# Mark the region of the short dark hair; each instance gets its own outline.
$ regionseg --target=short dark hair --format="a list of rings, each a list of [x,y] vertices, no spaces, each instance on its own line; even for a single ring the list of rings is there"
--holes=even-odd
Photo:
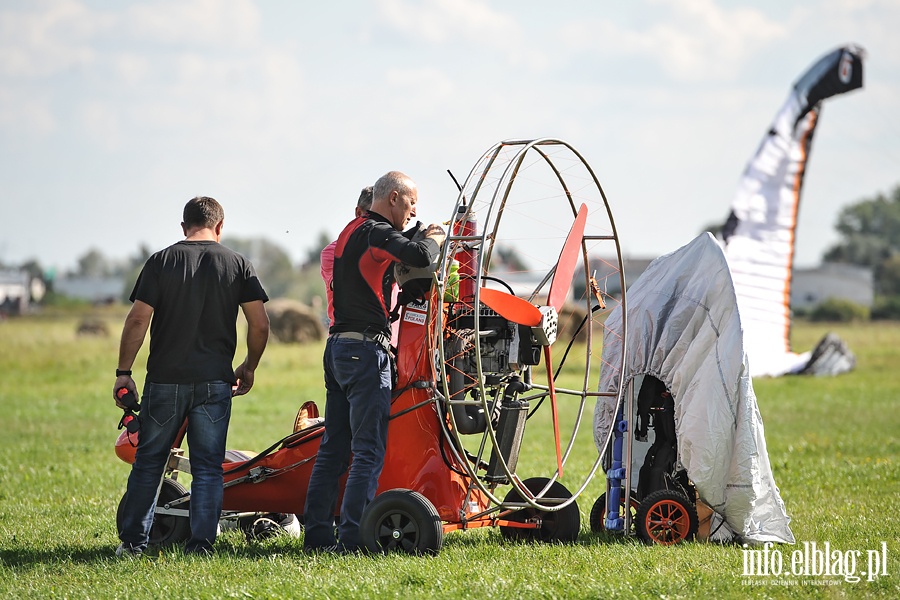
[[[190,229],[196,227],[212,228],[224,220],[224,211],[221,205],[214,199],[210,197],[195,197],[185,205],[183,213],[183,223],[186,228]]]
[[[368,211],[371,207],[373,203],[373,186],[368,186],[362,189],[357,203],[357,207],[363,210]]]

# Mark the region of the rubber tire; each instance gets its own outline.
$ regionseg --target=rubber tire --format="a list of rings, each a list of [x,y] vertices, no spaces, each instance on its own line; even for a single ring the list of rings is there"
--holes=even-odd
[[[360,524],[361,541],[366,550],[372,553],[383,554],[398,552],[414,555],[435,555],[440,551],[443,541],[443,529],[439,514],[430,501],[420,493],[406,489],[392,489],[384,492],[375,498],[364,510]]]
[[[296,520],[296,516],[289,513],[256,513],[250,516],[246,516],[238,518],[238,527],[244,534],[248,542],[258,541],[274,537],[283,532],[285,527]]]
[[[674,490],[659,490],[648,495],[639,505],[636,519],[638,536],[646,543],[656,543],[662,545],[672,545],[687,540],[692,540],[696,536],[699,520],[695,505],[682,493]]]
[[[542,518],[541,528],[529,529],[500,525],[500,531],[504,538],[513,541],[520,541],[554,543],[574,542],[580,532],[580,512],[576,503],[574,502],[559,511],[542,511],[529,506],[507,516],[506,521],[523,522],[538,516]],[[543,498],[569,499],[573,496],[560,481],[555,481]],[[541,477],[526,479],[522,485],[533,494],[537,494],[545,487],[549,479]],[[504,503],[520,503],[524,500],[514,486],[505,496]]]
[[[190,518],[177,516],[154,514],[153,521],[150,532],[149,545],[166,545],[185,542],[191,537]],[[173,479],[164,478],[162,484],[156,506],[162,506],[188,494],[186,488]],[[124,514],[124,506],[127,495],[127,491],[123,496],[118,506],[116,518],[117,522],[117,530],[121,532],[121,525]],[[179,505],[179,508],[189,509],[189,502]]]
[[[606,494],[605,492],[598,497],[592,507],[589,518],[590,528],[593,533],[603,533],[608,531],[605,526],[606,508]],[[636,516],[637,510],[640,504],[633,492],[630,496],[631,522],[631,533],[635,533]],[[624,496],[620,505],[624,506]]]

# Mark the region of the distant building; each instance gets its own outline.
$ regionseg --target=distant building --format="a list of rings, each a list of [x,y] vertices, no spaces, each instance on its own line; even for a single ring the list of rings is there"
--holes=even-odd
[[[606,293],[612,296],[617,296],[621,294],[620,276],[616,259],[604,258],[594,256],[590,258],[590,268],[601,289]],[[632,285],[654,259],[650,258],[623,258],[622,271],[624,269],[626,289]]]
[[[524,298],[529,298],[534,291],[541,285],[545,274],[530,272],[510,271],[500,268],[491,271],[490,275],[503,281],[505,285],[496,287],[505,287],[515,295]],[[619,270],[614,259],[603,258],[594,256],[590,258],[590,268],[603,292],[612,296],[619,296],[621,292]],[[653,259],[623,259],[623,266],[625,273],[626,286],[632,285]],[[584,297],[586,292],[580,263],[576,269],[573,285],[570,289],[568,297],[569,301]],[[549,291],[549,282],[543,282],[542,293],[533,299],[537,303],[546,302],[546,296]]]
[[[17,315],[26,312],[29,306],[30,290],[30,276],[26,271],[14,270],[0,270],[0,316]]]
[[[818,267],[809,269],[794,269],[791,290],[791,308],[796,309],[807,309],[812,308],[829,298],[847,300],[866,307],[871,307],[874,300],[874,281],[872,269],[856,265],[832,263],[824,263]]]
[[[871,268],[854,265],[833,263],[825,263],[816,268],[794,269],[792,278],[790,303],[793,309],[807,309],[812,308],[829,298],[847,300],[866,307],[871,307],[874,300],[874,280]],[[591,257],[591,269],[596,270],[598,282],[607,284],[606,291],[612,295],[619,295],[618,274],[613,268],[614,260]],[[625,272],[626,286],[631,286],[646,269],[653,259],[647,258],[623,258],[623,268]]]
[[[72,276],[55,280],[54,285],[55,292],[76,299],[98,304],[114,303],[120,300],[123,294],[125,283],[121,277],[94,277]]]

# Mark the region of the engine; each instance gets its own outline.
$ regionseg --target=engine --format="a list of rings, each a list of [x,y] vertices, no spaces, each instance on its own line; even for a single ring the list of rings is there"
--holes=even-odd
[[[480,357],[485,392],[490,396],[488,404],[493,407],[492,422],[496,423],[497,415],[500,407],[496,400],[514,377],[518,381],[528,378],[528,366],[539,364],[541,347],[535,338],[531,328],[512,323],[485,306],[479,306],[478,320],[479,330],[477,336],[475,329],[475,315],[471,304],[451,303],[448,310],[447,327],[447,362],[448,384],[452,406],[454,418],[461,433],[466,434],[484,432],[488,418],[480,404],[478,380],[478,361]],[[464,404],[458,404],[468,398],[474,402]]]

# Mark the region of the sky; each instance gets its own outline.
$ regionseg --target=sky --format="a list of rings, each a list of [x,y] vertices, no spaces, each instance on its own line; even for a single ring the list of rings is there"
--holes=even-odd
[[[154,251],[181,239],[181,209],[195,195],[215,196],[225,207],[225,236],[269,238],[300,263],[324,235],[335,236],[351,217],[359,190],[390,170],[403,170],[419,184],[419,221],[438,222],[449,219],[457,194],[448,169],[462,182],[484,151],[503,139],[559,138],[574,146],[593,167],[608,198],[625,257],[653,258],[686,244],[708,225],[724,221],[742,172],[797,78],[821,56],[846,43],[857,43],[867,51],[864,89],[825,101],[805,178],[797,235],[796,266],[814,266],[838,237],[833,227],[841,208],[892,190],[900,181],[900,39],[900,3],[895,0],[825,0],[817,1],[637,0],[629,2],[498,0],[386,0],[323,2],[280,0],[2,0],[0,16],[0,263],[18,264],[32,258],[63,273],[92,248],[117,261],[136,255],[142,245]]]

